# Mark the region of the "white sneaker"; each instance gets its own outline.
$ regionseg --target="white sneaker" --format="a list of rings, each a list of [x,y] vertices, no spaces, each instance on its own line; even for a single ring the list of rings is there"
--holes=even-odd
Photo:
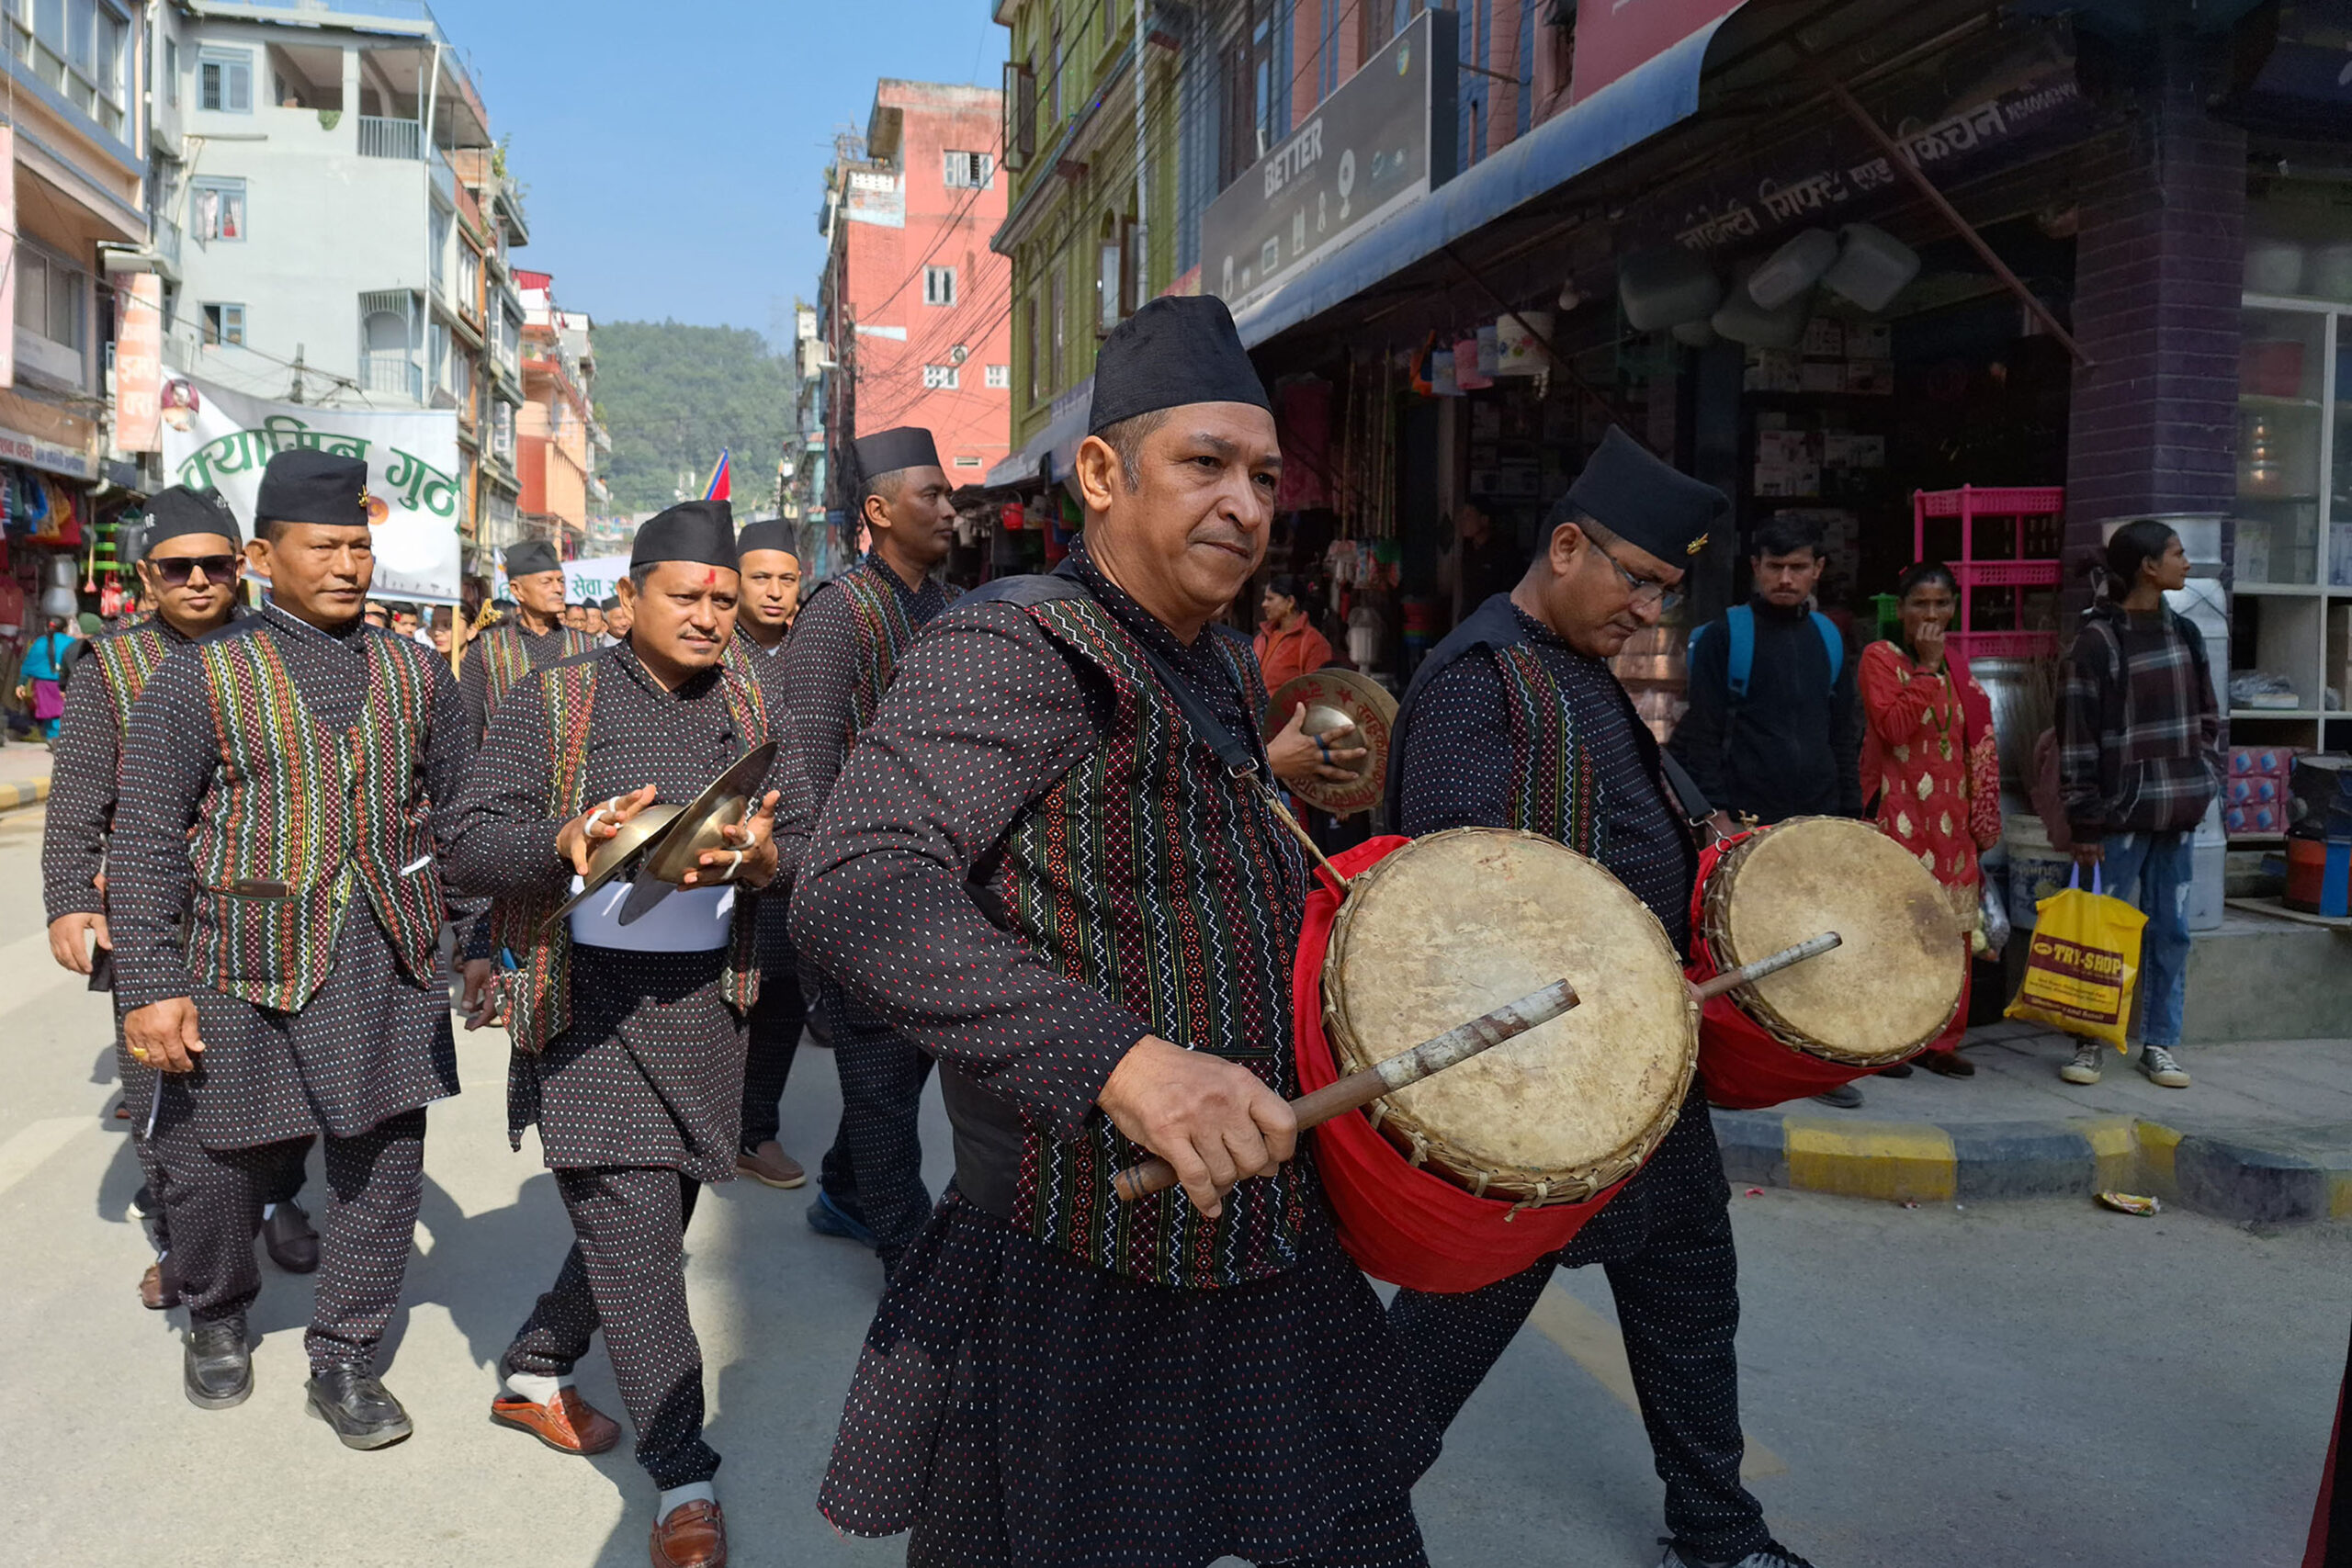
[[[2059,1076],[2066,1082],[2078,1085],[2096,1085],[2100,1081],[2102,1070],[2101,1063],[2104,1048],[2096,1041],[2077,1039],[2074,1057],[2059,1069]]]
[[[2137,1064],[2141,1071],[2156,1086],[2184,1089],[2191,1084],[2190,1075],[2179,1066],[2165,1048],[2145,1044]]]

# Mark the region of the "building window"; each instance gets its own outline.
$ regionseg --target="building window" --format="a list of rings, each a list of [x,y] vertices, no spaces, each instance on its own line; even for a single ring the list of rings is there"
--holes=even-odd
[[[199,177],[190,182],[195,237],[200,242],[221,241],[243,241],[246,237],[246,182],[243,179]]]
[[[991,364],[984,367],[984,386],[989,389],[1010,389],[1010,366],[1005,364]]]
[[[9,48],[33,74],[99,124],[108,134],[120,138],[124,126],[123,63],[127,25],[121,14],[101,0],[5,0]]]
[[[208,49],[199,51],[199,107],[208,110],[233,113],[251,113],[252,105],[252,59],[250,51]]]
[[[1115,326],[1121,318],[1122,288],[1125,254],[1123,247],[1114,240],[1106,240],[1099,246],[1099,270],[1097,281],[1098,324],[1105,333]]]
[[[954,460],[953,467],[961,469],[976,469],[982,467],[982,460],[977,457],[966,457],[958,456]]]
[[[1066,296],[1065,267],[1058,256],[1055,259],[1049,288],[1049,318],[1048,330],[1050,336],[1047,385],[1049,390],[1058,390],[1062,383],[1066,323]]]
[[[990,153],[948,151],[944,153],[944,183],[950,188],[988,189],[992,184],[994,159]]]
[[[78,350],[83,346],[83,302],[87,275],[63,262],[20,243],[16,254],[17,272],[16,325],[64,347]]]
[[[163,57],[163,72],[164,78],[164,93],[167,105],[173,107],[178,107],[180,98],[179,77],[179,47],[176,39],[166,39]]]
[[[956,272],[955,268],[943,266],[925,266],[924,271],[924,303],[933,306],[954,306],[956,302]]]
[[[960,372],[958,367],[941,365],[925,365],[922,368],[922,384],[925,390],[960,389]]]
[[[227,344],[242,346],[245,342],[245,308],[243,304],[208,302],[201,306],[203,321],[202,337],[206,346]]]

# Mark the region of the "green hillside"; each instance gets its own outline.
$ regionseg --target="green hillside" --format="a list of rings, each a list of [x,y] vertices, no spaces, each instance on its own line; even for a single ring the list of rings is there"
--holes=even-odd
[[[753,330],[659,322],[598,321],[594,327],[595,400],[614,445],[607,478],[616,512],[628,513],[671,505],[684,470],[706,481],[722,446],[733,454],[733,493],[739,512],[766,509],[795,409],[792,362],[773,353],[763,335]]]

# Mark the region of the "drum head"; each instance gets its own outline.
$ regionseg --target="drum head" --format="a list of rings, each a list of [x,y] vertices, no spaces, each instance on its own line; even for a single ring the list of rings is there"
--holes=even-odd
[[[1741,998],[1742,1008],[1792,1044],[1837,1060],[1865,1064],[1905,1057],[1941,1032],[1962,1000],[1968,954],[1947,891],[1913,856],[1871,823],[1841,818],[1794,818],[1760,832],[1720,862],[1715,876],[1729,876],[1721,898],[1710,897],[1707,939],[1724,967],[1753,961],[1826,931],[1838,932],[1841,947],[1761,980]]]
[[[1633,1173],[1671,1125],[1696,1061],[1696,1018],[1677,953],[1647,908],[1600,865],[1544,837],[1496,829],[1463,829],[1419,839],[1354,881],[1334,930],[1322,973],[1328,1029],[1345,1071],[1370,1066],[1565,976],[1582,998],[1577,1010],[1383,1100],[1383,1132],[1481,1195],[1577,1201]]]
[[[1343,723],[1353,723],[1353,739],[1366,750],[1351,779],[1345,781],[1313,779],[1285,786],[1306,802],[1341,818],[1372,808],[1384,794],[1392,728],[1398,710],[1397,699],[1375,682],[1353,671],[1328,668],[1292,678],[1273,694],[1267,709],[1264,730],[1270,736],[1279,731],[1300,703],[1308,705],[1304,728],[1308,735],[1344,734]]]

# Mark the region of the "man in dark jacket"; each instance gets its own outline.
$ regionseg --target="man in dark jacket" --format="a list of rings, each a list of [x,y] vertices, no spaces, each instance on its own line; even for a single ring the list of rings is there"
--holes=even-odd
[[[1777,515],[1758,528],[1751,558],[1753,598],[1704,626],[1693,640],[1689,670],[1689,706],[1668,746],[1706,797],[1731,818],[1749,818],[1767,825],[1802,815],[1861,816],[1859,757],[1861,731],[1853,660],[1848,658],[1841,632],[1811,604],[1826,563],[1820,530],[1809,522]],[[1846,1110],[1861,1105],[1861,1093],[1849,1085],[1814,1098]]]

